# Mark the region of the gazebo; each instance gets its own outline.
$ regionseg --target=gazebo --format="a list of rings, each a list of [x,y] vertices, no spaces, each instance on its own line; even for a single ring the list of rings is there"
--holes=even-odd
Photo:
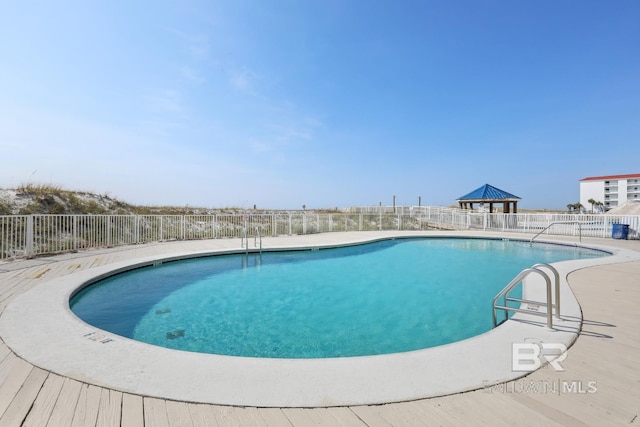
[[[511,205],[513,205],[513,213],[517,213],[517,203],[521,198],[497,188],[487,184],[457,199],[461,209],[474,209],[474,204],[478,203],[481,206],[488,202],[489,206],[489,212],[493,214],[493,204],[503,204],[503,213],[511,213]]]

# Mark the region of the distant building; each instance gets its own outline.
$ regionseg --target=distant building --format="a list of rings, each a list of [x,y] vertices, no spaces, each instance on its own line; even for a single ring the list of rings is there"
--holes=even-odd
[[[591,210],[592,206],[589,202],[590,199],[602,203],[601,208],[594,207],[595,212],[606,210],[619,206],[629,201],[636,201],[640,200],[640,174],[629,174],[625,175],[615,175],[588,177],[580,180],[580,202],[586,210]]]

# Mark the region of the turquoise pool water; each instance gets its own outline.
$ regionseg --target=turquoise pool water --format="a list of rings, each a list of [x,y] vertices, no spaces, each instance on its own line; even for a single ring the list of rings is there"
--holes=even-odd
[[[389,240],[362,245],[330,249],[213,256],[166,263],[118,274],[94,284],[78,293],[70,302],[73,312],[86,322],[107,331],[147,343],[180,350],[238,356],[290,358],[342,357],[392,353],[421,349],[450,343],[483,333],[492,328],[491,300],[518,272],[536,263],[604,256],[603,252],[574,247],[503,240],[423,238]]]

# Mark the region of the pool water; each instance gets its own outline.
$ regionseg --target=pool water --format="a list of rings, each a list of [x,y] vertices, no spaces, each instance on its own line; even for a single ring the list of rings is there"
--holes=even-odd
[[[492,328],[492,298],[520,271],[536,263],[549,263],[563,260],[604,256],[602,252],[574,247],[513,241],[479,239],[423,238],[389,240],[362,245],[330,249],[213,256],[166,263],[118,274],[94,284],[75,295],[70,304],[74,313],[88,323],[105,330],[140,341],[173,349],[236,356],[287,358],[324,358],[395,353],[443,345],[478,335]]]

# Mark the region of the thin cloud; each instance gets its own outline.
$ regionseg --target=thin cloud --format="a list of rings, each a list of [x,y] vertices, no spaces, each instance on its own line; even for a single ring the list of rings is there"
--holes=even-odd
[[[148,106],[150,111],[160,113],[172,112],[172,113],[184,111],[182,97],[179,91],[172,89],[158,89],[153,91],[147,96]]]
[[[312,130],[307,128],[296,126],[292,126],[278,125],[272,124],[270,128],[274,131],[277,140],[285,142],[293,141],[306,140],[311,140],[313,136],[312,134]]]
[[[256,153],[266,153],[271,151],[274,149],[273,145],[263,142],[262,142],[255,141],[250,143],[250,147],[253,152]]]
[[[191,67],[187,66],[183,66],[179,68],[179,70],[181,75],[183,79],[188,81],[192,83],[201,84],[205,82],[204,76],[197,70]]]
[[[175,35],[184,43],[185,49],[193,59],[202,60],[208,59],[210,50],[210,46],[209,37],[204,34],[189,34],[186,32],[174,29],[170,29],[169,32]]]
[[[196,59],[203,60],[209,58],[210,46],[207,36],[203,35],[198,35],[196,36],[192,36],[187,38],[188,44],[188,52]]]
[[[323,127],[322,121],[315,117],[307,117],[301,114],[293,108],[289,108],[282,111],[279,120],[268,123],[267,126],[273,134],[275,140],[285,143],[293,143],[303,141],[312,141],[317,133],[318,130]]]
[[[241,67],[233,70],[229,72],[228,79],[230,85],[235,89],[243,93],[247,94],[256,95],[257,93],[256,84],[258,80],[258,74],[245,67]]]

